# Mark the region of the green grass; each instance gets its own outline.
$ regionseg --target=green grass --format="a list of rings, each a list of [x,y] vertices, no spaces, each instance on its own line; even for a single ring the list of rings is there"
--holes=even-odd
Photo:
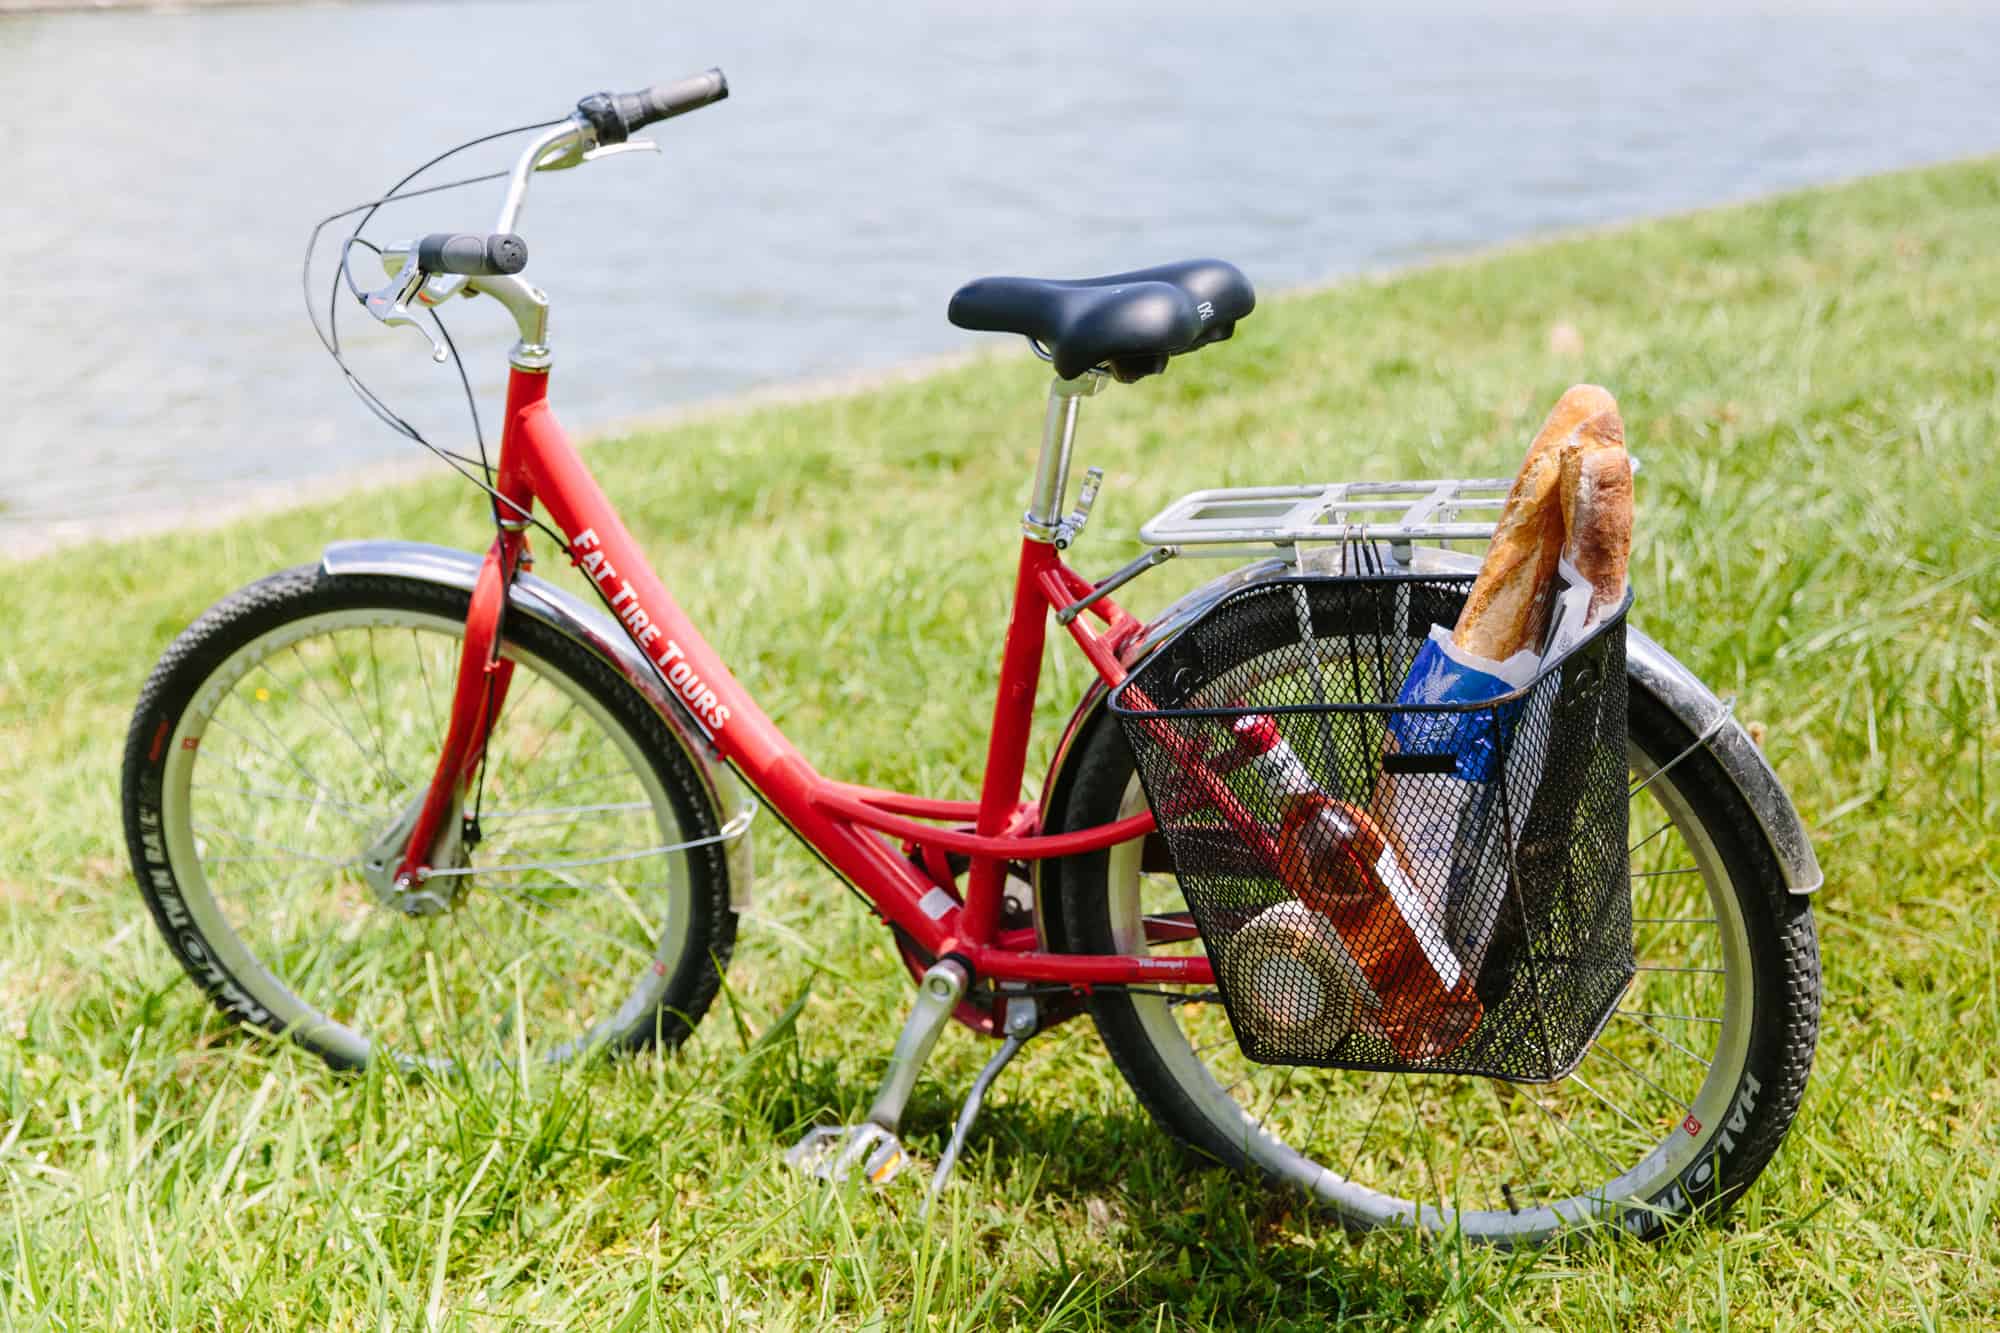
[[[1266,303],[1233,340],[1089,404],[1080,456],[1110,474],[1080,566],[1122,564],[1135,525],[1176,493],[1218,484],[1509,471],[1548,402],[1580,378],[1612,386],[1641,459],[1637,619],[1756,722],[1815,835],[1829,883],[1818,901],[1828,992],[1818,1066],[1795,1130],[1759,1185],[1724,1226],[1512,1257],[1397,1236],[1357,1239],[1173,1151],[1121,1085],[1085,1022],[1038,1041],[998,1088],[944,1217],[922,1224],[918,1173],[880,1195],[831,1193],[781,1170],[777,1154],[815,1115],[853,1111],[869,1090],[909,992],[886,937],[804,852],[763,826],[760,882],[727,997],[683,1054],[539,1076],[442,1082],[333,1077],[308,1057],[227,1029],[167,956],[129,880],[119,830],[117,760],[129,707],[158,650],[210,600],[337,537],[385,534],[478,545],[480,506],[444,480],[194,534],[65,552],[0,580],[0,1302],[21,1327],[1140,1327],[1320,1323],[1622,1327],[1967,1326],[2000,1310],[2000,990],[1999,815],[2000,401],[2000,162],[1945,166],[1572,239]],[[763,408],[603,445],[590,456],[658,566],[755,693],[822,768],[857,780],[963,795],[974,790],[1015,528],[1041,409],[1042,368],[1011,355],[847,399]],[[915,1148],[933,1157],[985,1046],[957,1033],[943,1041],[906,1121]],[[1035,767],[1087,674],[1068,654],[1052,656]],[[1148,609],[1196,571],[1169,569],[1130,600]]]

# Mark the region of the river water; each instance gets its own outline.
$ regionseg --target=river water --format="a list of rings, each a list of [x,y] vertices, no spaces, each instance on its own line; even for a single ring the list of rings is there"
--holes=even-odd
[[[538,178],[523,225],[535,280],[552,293],[563,414],[578,429],[774,383],[858,372],[967,345],[943,316],[952,289],[981,272],[1075,276],[1206,253],[1233,259],[1266,291],[1544,231],[1694,206],[1994,148],[2000,141],[2000,19],[1990,7],[1923,15],[1885,2],[1865,11],[1765,13],[1626,4],[1497,16],[1481,8],[1096,0],[1086,6],[933,0],[841,5],[790,0],[699,6],[628,0],[587,4],[470,1],[0,17],[0,124],[10,145],[0,197],[0,350],[11,388],[0,430],[0,557],[151,516],[215,508],[412,453],[347,391],[305,322],[297,268],[318,217],[380,191],[432,153],[483,132],[563,114],[581,92],[642,85],[719,63],[730,75],[731,101],[653,130],[665,150]],[[456,382],[411,330],[380,330],[350,310],[357,366],[393,405],[452,446],[469,439]],[[438,229],[485,230],[499,198],[494,184],[397,208],[371,231],[382,240]],[[483,302],[452,307],[491,428],[510,332],[503,313]]]

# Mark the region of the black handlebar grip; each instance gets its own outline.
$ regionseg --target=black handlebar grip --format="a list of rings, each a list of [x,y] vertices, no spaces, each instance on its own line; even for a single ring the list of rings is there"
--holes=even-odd
[[[712,67],[702,73],[684,78],[674,83],[650,87],[635,95],[638,104],[639,118],[635,120],[630,114],[625,115],[629,132],[692,111],[724,99],[728,96],[727,80],[721,69]]]
[[[509,275],[521,272],[527,264],[527,249],[522,237],[509,233],[486,235],[454,233],[435,233],[421,238],[415,249],[417,266],[426,272],[479,277]]]
[[[630,134],[646,126],[707,106],[728,97],[727,80],[717,67],[672,83],[654,86],[636,93],[595,93],[580,100],[576,108],[596,132],[598,144],[624,143]]]

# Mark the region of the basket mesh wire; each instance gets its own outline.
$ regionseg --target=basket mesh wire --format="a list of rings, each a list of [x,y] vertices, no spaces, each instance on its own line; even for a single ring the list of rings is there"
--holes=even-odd
[[[1280,579],[1236,591],[1138,667],[1112,698],[1240,1046],[1252,1061],[1376,1070],[1470,1073],[1529,1083],[1564,1077],[1584,1055],[1634,974],[1628,875],[1625,632],[1623,608],[1518,691],[1486,704],[1398,707],[1394,701],[1432,626],[1454,624],[1471,578],[1382,575]]]

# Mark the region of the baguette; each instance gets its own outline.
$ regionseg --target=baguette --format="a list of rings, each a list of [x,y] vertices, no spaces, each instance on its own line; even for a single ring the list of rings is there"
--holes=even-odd
[[[1556,450],[1586,421],[1607,412],[1616,414],[1618,410],[1616,400],[1608,390],[1593,384],[1577,384],[1566,390],[1553,407],[1533,441],[1523,464],[1524,468],[1543,454]]]
[[[1591,583],[1593,589],[1585,624],[1593,623],[1621,602],[1625,592],[1633,519],[1633,489],[1630,459],[1624,447],[1623,425],[1615,410],[1597,414],[1579,425],[1573,437],[1576,448],[1565,447],[1561,457],[1561,504],[1564,533],[1563,558]]]
[[[1451,637],[1457,647],[1499,663],[1522,651],[1539,649],[1550,611],[1550,590],[1559,556],[1592,585],[1586,625],[1623,600],[1632,525],[1632,480],[1621,420],[1611,395],[1597,386],[1579,385],[1564,393],[1534,441],[1504,505],[1492,545]],[[1474,801],[1466,784],[1381,771],[1369,810],[1402,864],[1411,867],[1420,902],[1476,977],[1498,933],[1519,928],[1497,910],[1502,898],[1498,891],[1451,898],[1461,819]],[[1394,754],[1399,745],[1392,729],[1384,750]]]
[[[1559,494],[1564,453],[1581,425],[1608,413],[1616,420],[1616,400],[1598,385],[1577,385],[1567,390],[1549,414],[1529,450],[1504,505],[1490,549],[1452,634],[1456,646],[1498,662],[1538,642],[1545,626],[1548,601],[1546,593],[1564,544],[1564,516]]]

